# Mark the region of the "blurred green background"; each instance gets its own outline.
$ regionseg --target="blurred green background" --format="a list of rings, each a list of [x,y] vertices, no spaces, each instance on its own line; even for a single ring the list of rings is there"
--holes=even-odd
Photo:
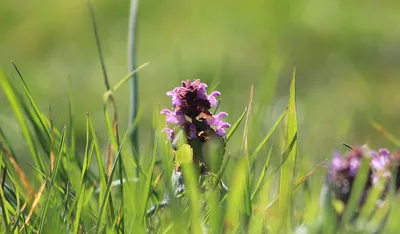
[[[400,46],[399,1],[342,1],[310,0],[294,1],[284,0],[248,1],[224,0],[220,1],[142,0],[139,7],[138,40],[138,65],[147,62],[151,64],[139,73],[139,104],[144,112],[139,127],[141,147],[147,147],[152,134],[152,113],[159,107],[170,107],[170,102],[165,92],[178,85],[181,80],[198,78],[211,83],[216,79],[220,81],[218,88],[222,93],[221,110],[229,113],[228,121],[232,123],[239,117],[247,103],[251,85],[255,86],[255,93],[249,147],[254,148],[266,133],[285,106],[288,98],[290,80],[293,67],[297,66],[297,95],[299,118],[299,145],[301,162],[313,162],[330,156],[333,150],[342,149],[341,141],[352,145],[368,143],[371,148],[386,147],[393,149],[393,145],[371,127],[367,120],[375,120],[395,134],[399,131],[400,100],[397,96],[400,85]],[[102,110],[102,95],[105,89],[86,2],[82,0],[61,1],[38,0],[34,1],[0,1],[0,65],[17,83],[16,74],[9,61],[13,60],[18,65],[42,111],[47,113],[51,104],[54,120],[59,127],[68,122],[68,79],[71,83],[77,134],[83,148],[85,136],[85,111],[91,113],[101,140],[105,143],[107,138]],[[110,81],[114,84],[127,74],[127,37],[129,1],[92,0]],[[2,92],[0,92],[0,125],[13,141],[20,152],[27,152],[27,148],[19,131],[18,125]],[[127,127],[129,113],[129,85],[116,93],[122,130]],[[234,152],[240,148],[242,134],[238,133],[229,145],[229,152]]]

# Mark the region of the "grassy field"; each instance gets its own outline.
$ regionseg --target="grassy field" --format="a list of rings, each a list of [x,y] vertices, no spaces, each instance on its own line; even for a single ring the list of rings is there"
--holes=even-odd
[[[386,148],[392,151],[399,147],[399,141],[384,131],[377,131],[370,121],[376,122],[389,132],[400,137],[397,121],[400,111],[397,93],[400,57],[397,42],[400,36],[397,17],[400,4],[395,1],[374,2],[286,1],[204,1],[198,2],[176,1],[140,1],[138,28],[138,65],[150,63],[138,73],[140,118],[129,128],[129,85],[125,84],[113,93],[118,109],[118,126],[113,123],[113,106],[102,97],[106,91],[86,1],[39,1],[23,4],[4,1],[0,3],[0,60],[1,68],[0,123],[2,148],[1,232],[72,232],[76,233],[115,232],[141,232],[174,233],[184,230],[191,232],[228,232],[311,233],[326,232],[369,233],[385,222],[384,233],[394,233],[399,229],[394,211],[383,221],[390,206],[395,211],[398,202],[394,188],[385,197],[386,203],[376,208],[376,200],[368,201],[361,210],[354,205],[360,197],[352,196],[349,203],[343,203],[321,193],[333,153],[348,151],[342,141],[353,146],[367,144],[371,149]],[[210,94],[213,88],[221,92],[219,110],[230,114],[225,120],[233,126],[228,129],[223,167],[211,176],[200,173],[191,166],[183,167],[186,189],[182,197],[171,196],[166,208],[153,210],[157,205],[162,206],[165,193],[174,194],[176,189],[169,183],[179,157],[195,157],[186,147],[174,151],[162,132],[166,118],[159,114],[162,109],[171,107],[170,98],[164,94],[186,80],[200,79],[208,84]],[[127,37],[129,1],[100,1],[92,1],[110,82],[114,86],[127,75]],[[139,146],[132,150],[128,136],[133,127],[139,129]],[[14,60],[22,75],[21,79],[9,60]],[[375,194],[379,196],[382,186],[377,186]],[[228,190],[218,182],[221,178]]]

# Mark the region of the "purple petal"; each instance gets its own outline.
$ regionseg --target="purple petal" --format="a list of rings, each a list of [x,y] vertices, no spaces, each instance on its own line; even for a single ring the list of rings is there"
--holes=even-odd
[[[390,154],[389,150],[385,148],[381,148],[380,150],[379,148],[379,154],[383,156],[390,156]]]
[[[216,134],[218,134],[220,136],[224,136],[226,135],[226,131],[225,128],[229,128],[230,126],[231,125],[225,122],[220,122],[217,127]]]
[[[216,115],[215,116],[215,117],[220,119],[223,118],[227,117],[229,115],[225,112],[221,112]]]
[[[174,139],[173,138],[174,133],[173,129],[167,128],[165,128],[161,131],[167,133],[167,138],[170,140]]]
[[[182,104],[182,102],[178,95],[179,88],[175,88],[174,90],[170,91],[169,90],[166,94],[171,97],[173,106],[175,107],[177,106],[181,106]]]
[[[360,162],[359,158],[353,157],[351,158],[350,159],[349,166],[350,174],[354,176],[357,172],[359,168],[360,164]]]
[[[227,117],[229,115],[225,112],[221,112],[216,115],[214,115],[212,119],[208,119],[206,120],[208,125],[213,126],[217,126],[223,122],[222,119],[223,118]]]
[[[171,115],[172,113],[172,111],[168,109],[164,109],[159,113],[167,115]]]
[[[200,99],[205,99],[207,98],[206,89],[208,86],[204,83],[200,83],[198,86],[197,93],[197,97]],[[199,82],[201,81],[199,80],[195,80]]]
[[[332,158],[331,165],[332,170],[335,171],[341,170],[343,166],[343,159],[341,155],[340,154],[340,153],[335,152]]]
[[[216,130],[216,134],[222,137],[226,135],[226,132],[224,128],[219,128]]]
[[[230,124],[225,122],[220,122],[222,123],[218,124],[218,127],[221,128],[228,128],[232,126]]]
[[[178,118],[174,115],[170,115],[166,117],[166,122],[169,123],[174,124],[178,124],[179,122]]]
[[[168,109],[164,109],[159,113],[167,115],[166,120],[167,123],[178,124],[184,124],[186,121],[185,115],[180,112],[174,112]]]
[[[221,94],[220,92],[216,91],[215,91],[211,93],[207,98],[211,105],[212,106],[217,106],[218,102],[215,97],[220,96]]]

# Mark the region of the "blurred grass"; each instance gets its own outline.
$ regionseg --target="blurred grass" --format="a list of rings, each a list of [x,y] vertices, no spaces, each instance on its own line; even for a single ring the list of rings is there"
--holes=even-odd
[[[371,148],[394,146],[371,127],[367,120],[375,120],[393,133],[399,132],[400,127],[397,123],[400,112],[400,103],[397,98],[400,54],[400,27],[397,22],[400,2],[352,1],[339,2],[308,0],[299,2],[270,0],[266,1],[174,1],[141,1],[139,9],[138,44],[138,65],[148,61],[151,65],[140,73],[139,104],[143,110],[143,117],[139,123],[140,141],[143,151],[147,151],[152,147],[148,142],[152,140],[151,115],[161,101],[161,106],[171,105],[164,93],[173,88],[180,80],[198,78],[209,82],[216,77],[220,82],[217,89],[223,93],[222,109],[229,113],[228,121],[233,122],[239,117],[248,101],[246,95],[253,83],[254,89],[253,117],[258,120],[249,123],[249,149],[254,149],[268,131],[287,104],[290,79],[293,65],[297,66],[297,104],[299,128],[298,157],[299,173],[303,174],[317,162],[330,156],[332,150],[340,148],[340,142],[355,144],[368,143]],[[105,145],[107,141],[102,109],[104,88],[89,17],[85,1],[53,1],[40,0],[33,2],[0,1],[0,64],[18,85],[17,75],[8,61],[14,60],[21,70],[39,109],[43,111],[51,105],[55,125],[59,127],[68,122],[68,79],[71,84],[74,117],[78,151],[83,158],[86,139],[85,120],[86,111],[90,112],[101,146]],[[129,1],[111,1],[99,0],[93,2],[105,57],[112,85],[126,75],[126,59]],[[12,142],[22,142],[13,146],[18,155],[29,152],[14,116],[2,93],[0,93],[0,125]],[[124,86],[115,96],[118,103],[121,129],[126,129],[128,121],[128,87]],[[228,152],[238,152],[241,138],[237,133],[230,141]],[[33,170],[24,163],[20,165],[31,174]],[[262,149],[265,159],[270,145]],[[255,168],[262,171],[262,164]],[[274,157],[272,163],[278,164]]]

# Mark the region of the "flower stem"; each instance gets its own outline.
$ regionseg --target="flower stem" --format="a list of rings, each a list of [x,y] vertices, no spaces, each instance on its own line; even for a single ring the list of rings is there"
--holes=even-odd
[[[128,71],[129,73],[133,72],[136,68],[136,40],[137,18],[138,0],[131,0],[130,13],[129,23],[128,36]],[[130,115],[129,124],[133,123],[137,116],[138,106],[138,91],[137,74],[134,74],[131,80],[131,89],[130,102],[131,100],[130,109]],[[132,146],[135,151],[138,149],[138,138],[137,127],[132,132],[130,138]]]

